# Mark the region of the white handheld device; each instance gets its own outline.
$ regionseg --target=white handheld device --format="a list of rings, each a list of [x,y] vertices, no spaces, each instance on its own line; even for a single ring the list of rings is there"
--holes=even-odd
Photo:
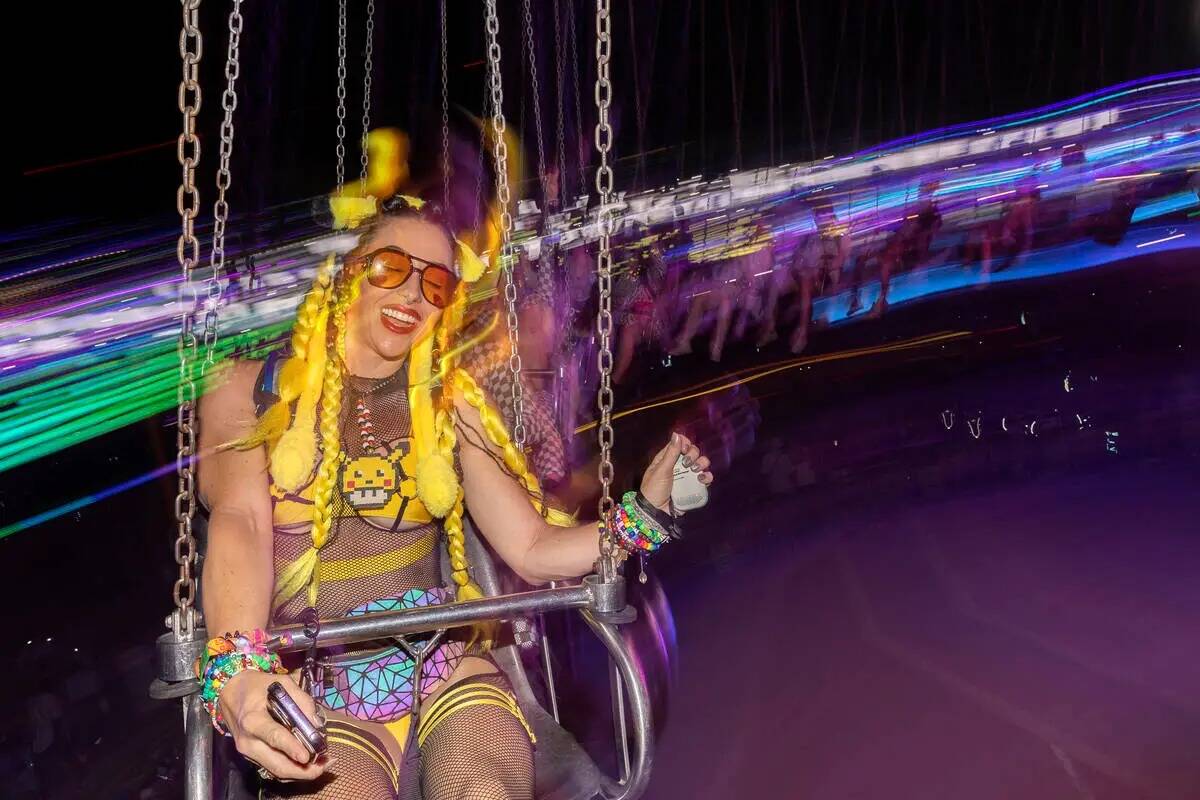
[[[708,503],[708,494],[707,487],[699,481],[699,472],[684,464],[684,458],[681,454],[677,460],[674,469],[671,495],[672,503],[677,510],[685,512],[701,508]]]

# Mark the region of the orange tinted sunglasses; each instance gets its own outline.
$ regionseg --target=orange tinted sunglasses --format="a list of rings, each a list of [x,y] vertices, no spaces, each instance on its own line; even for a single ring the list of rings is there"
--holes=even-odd
[[[397,247],[389,246],[364,255],[347,259],[350,264],[365,264],[367,281],[373,286],[384,289],[395,289],[406,283],[414,272],[419,273],[422,296],[434,307],[444,309],[452,302],[459,280],[452,270],[444,265],[418,258]],[[417,267],[415,261],[425,266]]]

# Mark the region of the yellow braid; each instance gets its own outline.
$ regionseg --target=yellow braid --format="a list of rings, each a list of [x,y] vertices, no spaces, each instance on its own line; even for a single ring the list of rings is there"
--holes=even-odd
[[[346,349],[346,326],[345,321],[350,308],[360,295],[363,283],[366,279],[366,273],[361,273],[356,276],[351,277],[334,311],[338,332],[335,342],[336,353],[342,365],[347,364]]]
[[[449,513],[443,518],[453,579],[459,600],[473,599],[483,595],[469,575],[463,526],[463,489],[458,485]],[[443,354],[438,364],[439,376],[444,379],[457,361],[457,355],[450,346],[452,338],[457,332],[466,302],[465,287],[461,284],[452,302],[443,312],[442,319],[436,337],[438,348]],[[454,464],[457,444],[452,392],[443,390],[435,419],[435,448],[449,464]]]
[[[529,469],[524,455],[512,440],[498,409],[487,401],[486,396],[470,374],[457,368],[451,376],[454,387],[461,392],[465,400],[479,412],[485,433],[491,443],[502,450],[505,464],[529,495],[534,508],[551,524],[562,527],[572,526],[576,521],[569,515],[544,503],[544,496],[537,478]]]
[[[340,421],[343,384],[343,363],[340,359],[326,356],[320,399],[320,416],[319,433],[321,445],[321,459],[312,488],[313,518],[311,531],[312,547],[281,572],[276,585],[275,605],[279,606],[307,585],[309,606],[316,606],[319,589],[318,564],[320,551],[328,541],[334,522],[333,496],[337,481],[337,473],[341,458]],[[343,352],[346,333],[346,320],[350,306],[358,297],[361,287],[361,280],[351,280],[338,290],[331,318],[334,327],[336,352]]]
[[[328,297],[335,265],[334,259],[331,255],[322,265],[312,285],[300,305],[291,333],[291,355],[281,367],[275,393],[281,398],[260,417],[252,433],[246,437],[233,443],[237,449],[251,449],[265,443],[271,451],[287,429],[291,418],[291,404],[299,398],[306,387],[309,342]]]
[[[313,490],[314,517],[311,535],[314,549],[318,551],[326,544],[333,525],[333,496],[341,454],[340,423],[343,383],[343,361],[327,357],[322,391],[320,430],[322,457]],[[359,294],[361,281],[352,279],[341,293],[332,314],[335,328],[336,346],[338,354],[345,352],[346,320],[349,308]],[[318,584],[315,569],[309,587],[309,604],[315,606]]]
[[[324,262],[299,308],[291,334],[292,355],[304,355],[318,315],[327,302],[327,297],[332,281],[334,262],[332,256]]]
[[[443,521],[452,578],[456,588],[456,601],[464,601],[483,598],[483,592],[470,576],[466,549],[463,523],[464,509],[464,492],[459,484],[452,508]],[[438,432],[438,451],[452,464],[457,443],[453,409],[441,408],[438,413],[436,424]],[[476,643],[485,651],[490,649],[495,638],[496,622],[476,624],[469,646]]]

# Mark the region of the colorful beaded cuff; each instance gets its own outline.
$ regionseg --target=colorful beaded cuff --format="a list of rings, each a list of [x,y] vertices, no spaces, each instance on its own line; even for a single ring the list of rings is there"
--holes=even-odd
[[[629,491],[623,497],[621,503],[616,506],[613,512],[612,528],[620,545],[631,554],[644,555],[653,553],[672,539],[672,533],[642,508],[636,491]]]
[[[218,703],[220,692],[232,677],[246,670],[253,670],[269,674],[287,674],[277,654],[267,649],[266,644],[268,638],[264,631],[257,629],[244,634],[239,632],[210,640],[206,646],[205,656],[196,664],[196,676],[202,681],[201,694],[202,703],[211,716],[215,728],[224,735],[229,733],[219,709]]]

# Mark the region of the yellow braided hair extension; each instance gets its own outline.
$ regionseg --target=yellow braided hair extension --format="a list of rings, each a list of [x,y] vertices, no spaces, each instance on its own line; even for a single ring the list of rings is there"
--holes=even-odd
[[[320,398],[321,382],[327,363],[325,348],[326,329],[329,314],[328,309],[323,309],[319,314],[312,334],[309,339],[306,358],[302,361],[296,361],[305,367],[303,382],[304,387],[299,397],[291,426],[279,439],[270,455],[271,471],[276,484],[287,491],[297,491],[311,475],[316,455],[316,444],[313,432],[316,426],[316,410]]]
[[[287,566],[278,577],[275,598],[276,608],[307,586],[309,606],[316,606],[319,589],[317,566],[320,551],[327,542],[332,529],[334,518],[333,497],[341,455],[340,426],[343,380],[342,362],[337,357],[327,357],[324,363],[323,378],[320,396],[320,416],[321,462],[312,486],[313,520],[311,531],[312,546],[298,559]],[[332,317],[334,327],[336,352],[343,352],[348,310],[359,294],[362,280],[352,279],[342,285],[337,292]]]
[[[444,525],[452,572],[452,579],[456,585],[458,600],[475,599],[482,596],[481,590],[470,578],[467,561],[463,528],[464,496],[461,487],[457,487],[455,498],[449,513],[445,516]],[[442,323],[438,332],[438,347],[442,354],[439,365],[439,373],[442,378],[452,370],[458,359],[458,354],[451,346],[452,337],[461,327],[461,322],[467,302],[465,288],[461,283],[452,302],[443,312]],[[457,441],[452,391],[443,391],[435,420],[436,449],[448,463],[454,464]]]
[[[274,451],[278,442],[288,428],[291,417],[291,404],[301,397],[305,389],[310,387],[307,368],[312,336],[327,302],[335,266],[335,260],[332,255],[326,259],[300,305],[291,333],[291,355],[281,367],[276,393],[281,399],[259,418],[254,430],[248,436],[229,445],[237,449],[250,449],[265,444],[269,451]]]
[[[464,492],[458,485],[454,502],[443,523],[451,571],[451,578],[455,585],[456,600],[461,602],[483,598],[484,594],[476,582],[470,576],[463,523],[464,509]],[[438,446],[443,457],[452,461],[457,444],[453,409],[441,408],[437,413]],[[496,637],[497,623],[493,621],[475,624],[467,649],[477,645],[484,652],[490,650]]]
[[[432,516],[445,518],[453,507],[460,489],[452,460],[447,460],[437,448],[436,415],[432,394],[433,360],[435,333],[430,331],[411,347],[409,358],[409,407],[416,460],[415,479],[418,496]]]
[[[528,467],[524,455],[512,440],[498,409],[489,402],[485,394],[470,374],[460,368],[451,372],[451,382],[454,388],[462,393],[465,400],[479,412],[485,433],[491,443],[502,450],[505,464],[529,495],[534,508],[552,525],[566,527],[576,524],[572,516],[545,503],[544,496],[537,478]]]

